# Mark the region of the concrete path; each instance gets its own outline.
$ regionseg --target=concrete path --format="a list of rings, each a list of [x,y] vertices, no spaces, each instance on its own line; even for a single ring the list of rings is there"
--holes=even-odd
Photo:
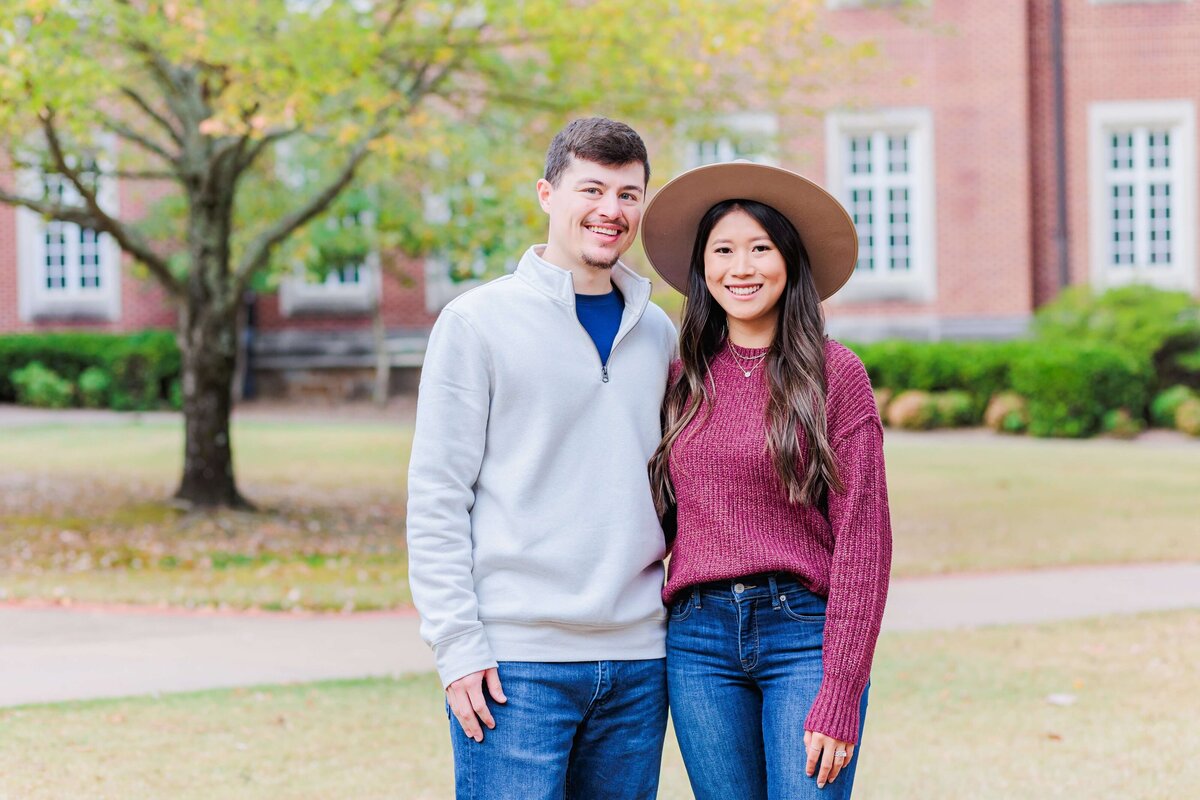
[[[433,670],[432,656],[417,634],[417,619],[411,614],[368,614],[348,616],[218,615],[142,610],[31,608],[10,605],[0,608],[0,706],[262,684],[387,675]],[[1200,563],[1079,568],[900,580],[893,583],[883,627],[893,632],[1049,621],[1156,610],[1200,608]]]

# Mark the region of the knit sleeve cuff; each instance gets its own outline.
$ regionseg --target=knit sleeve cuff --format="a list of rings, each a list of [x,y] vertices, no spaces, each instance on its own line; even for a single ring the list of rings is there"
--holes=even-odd
[[[486,635],[482,626],[476,629],[441,642],[434,646],[436,665],[443,687],[466,675],[497,666]]]
[[[805,729],[818,732],[842,741],[857,743],[860,731],[860,704],[865,686],[826,675],[822,683],[815,701],[806,719]]]

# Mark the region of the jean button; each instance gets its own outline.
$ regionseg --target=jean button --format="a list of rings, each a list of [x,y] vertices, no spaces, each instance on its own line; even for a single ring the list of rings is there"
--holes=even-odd
[[[786,600],[786,595],[781,594],[779,597],[780,602],[785,602]]]
[[[740,594],[744,592],[745,588],[744,584],[738,583],[733,587],[735,593]]]

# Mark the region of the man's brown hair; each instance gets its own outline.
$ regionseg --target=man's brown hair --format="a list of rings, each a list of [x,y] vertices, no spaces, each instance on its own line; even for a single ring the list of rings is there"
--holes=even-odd
[[[639,134],[626,124],[601,117],[591,117],[572,121],[555,136],[547,152],[544,178],[552,185],[557,187],[562,174],[571,164],[571,158],[575,157],[608,166],[620,166],[634,162],[641,162],[644,167],[644,181],[648,185],[650,174],[650,166],[645,145]]]

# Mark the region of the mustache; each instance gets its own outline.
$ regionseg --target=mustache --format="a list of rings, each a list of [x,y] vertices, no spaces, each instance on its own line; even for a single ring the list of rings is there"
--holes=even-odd
[[[585,219],[584,225],[610,227],[617,228],[623,232],[627,232],[629,228],[628,224],[604,221],[586,221]]]

